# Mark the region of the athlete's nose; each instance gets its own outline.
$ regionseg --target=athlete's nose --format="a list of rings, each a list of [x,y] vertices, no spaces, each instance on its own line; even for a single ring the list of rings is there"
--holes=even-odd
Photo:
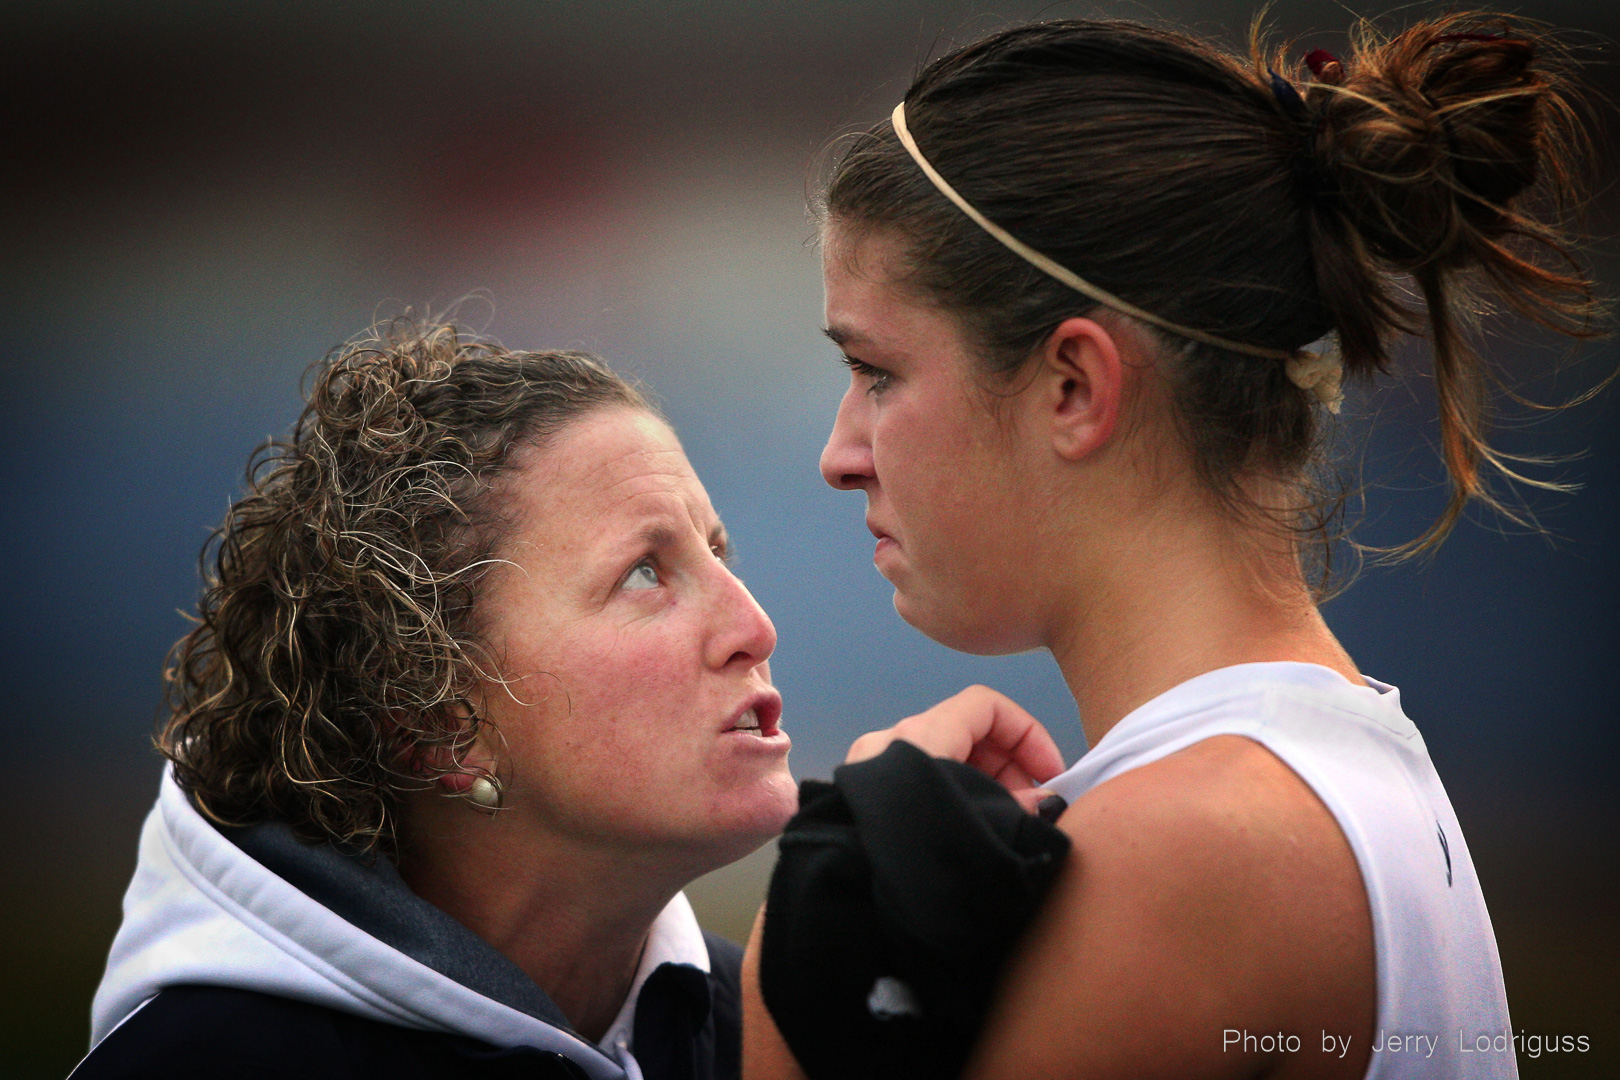
[[[865,397],[853,381],[840,404],[832,431],[820,457],[820,471],[826,483],[839,490],[862,490],[875,478],[872,451],[865,416]]]

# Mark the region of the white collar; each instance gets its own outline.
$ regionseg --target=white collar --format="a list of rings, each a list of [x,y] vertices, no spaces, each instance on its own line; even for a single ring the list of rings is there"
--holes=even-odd
[[[710,970],[709,953],[700,925],[684,893],[677,893],[652,924],[629,992],[618,1014],[598,1044],[607,1053],[623,1064],[633,1038],[636,1003],[643,986],[652,973],[664,963],[689,965],[707,974]]]

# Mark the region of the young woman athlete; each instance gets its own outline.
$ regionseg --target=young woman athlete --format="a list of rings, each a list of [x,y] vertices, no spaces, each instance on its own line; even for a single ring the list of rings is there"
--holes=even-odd
[[[820,464],[830,485],[865,492],[876,560],[906,621],[947,646],[983,655],[1049,648],[1075,697],[1091,751],[1049,781],[1036,753],[1021,768],[1070,801],[1060,824],[1073,849],[1006,975],[966,1074],[974,1078],[1498,1077],[1516,1074],[1499,959],[1479,884],[1452,807],[1395,688],[1366,677],[1320,617],[1314,566],[1326,536],[1323,442],[1345,380],[1371,381],[1390,372],[1392,342],[1405,333],[1427,336],[1450,500],[1410,551],[1430,549],[1510,465],[1485,440],[1492,368],[1470,343],[1484,311],[1506,308],[1573,335],[1591,331],[1591,290],[1555,230],[1581,153],[1577,105],[1552,38],[1501,18],[1451,14],[1384,37],[1363,26],[1345,56],[1237,56],[1183,35],[1119,22],[1066,21],[1013,28],[929,65],[888,121],[855,141],[825,193],[826,328],[854,373]],[[978,732],[1029,723],[1006,699],[977,690],[856,745],[858,758],[899,737],[963,760]],[[744,1072],[757,1079],[799,1072],[754,982]]]

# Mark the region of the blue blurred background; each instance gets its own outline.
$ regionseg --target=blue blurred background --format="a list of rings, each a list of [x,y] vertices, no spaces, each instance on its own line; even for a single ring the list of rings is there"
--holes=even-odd
[[[815,462],[846,376],[819,332],[819,273],[804,205],[834,137],[882,117],[926,58],[1004,24],[1039,15],[1163,18],[1238,41],[1254,11],[1246,0],[1165,0],[1158,4],[803,0],[799,3],[236,3],[12,0],[1,11],[4,153],[0,155],[0,353],[7,401],[0,441],[6,527],[0,531],[0,655],[10,780],[0,786],[0,1076],[62,1077],[84,1049],[88,1009],[159,767],[151,748],[163,658],[196,594],[196,551],[238,486],[248,450],[295,418],[302,369],[380,314],[463,302],[461,318],[517,347],[584,347],[645,380],[662,400],[739,545],[742,572],[781,632],[776,662],[799,776],[827,774],[851,738],[981,680],[1014,694],[1051,726],[1071,758],[1084,750],[1073,706],[1047,656],[983,660],[949,654],[901,624],[871,563],[860,498],[825,488]],[[1459,809],[1496,920],[1515,1023],[1528,1033],[1589,1035],[1591,1053],[1520,1061],[1525,1076],[1620,1076],[1620,799],[1617,794],[1620,411],[1612,393],[1594,404],[1507,431],[1508,448],[1583,456],[1545,472],[1584,484],[1579,496],[1533,499],[1551,539],[1487,522],[1464,526],[1433,562],[1368,573],[1326,613],[1366,671],[1399,685]],[[1369,481],[1363,538],[1381,542],[1412,537],[1439,504],[1425,376],[1416,358],[1404,383],[1352,397],[1345,436],[1372,439],[1350,465]],[[1512,375],[1546,399],[1569,394],[1618,362],[1612,343],[1585,350],[1562,376],[1543,376],[1564,354],[1525,334],[1502,349]],[[1572,29],[1609,93],[1618,9],[1600,0],[1536,0],[1524,12]],[[741,934],[769,869],[769,850],[693,887],[709,924]],[[1335,3],[1288,0],[1271,17],[1308,48],[1339,43],[1348,17]],[[1620,280],[1612,246],[1597,246],[1596,265],[1609,293]],[[1606,194],[1591,225],[1610,233],[1618,207]]]

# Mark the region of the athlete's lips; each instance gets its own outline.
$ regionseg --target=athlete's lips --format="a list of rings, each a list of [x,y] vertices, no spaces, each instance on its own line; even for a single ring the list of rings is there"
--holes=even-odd
[[[755,732],[762,737],[770,737],[778,734],[782,707],[780,694],[772,688],[753,694],[734,711],[722,732],[740,731]]]
[[[867,518],[865,522],[866,526],[875,539],[881,541],[886,539],[893,541],[894,539],[893,535],[877,524],[871,518]]]

